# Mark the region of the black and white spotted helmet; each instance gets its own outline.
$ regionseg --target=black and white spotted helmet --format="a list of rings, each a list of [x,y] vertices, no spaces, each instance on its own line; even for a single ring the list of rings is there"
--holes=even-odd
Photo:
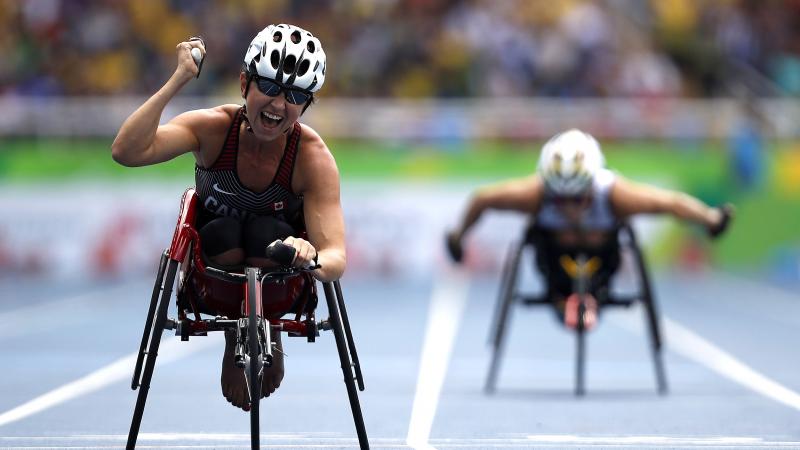
[[[251,42],[243,60],[249,73],[272,79],[286,85],[314,92],[320,89],[324,82],[326,69],[326,57],[319,40],[309,32],[297,26],[284,24],[266,26]]]

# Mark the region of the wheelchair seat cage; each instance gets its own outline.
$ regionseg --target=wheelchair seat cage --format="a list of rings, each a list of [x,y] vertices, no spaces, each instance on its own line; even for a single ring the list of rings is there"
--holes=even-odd
[[[532,222],[527,228],[522,241],[512,243],[503,267],[499,293],[489,338],[492,354],[484,389],[486,393],[493,393],[496,388],[498,375],[513,304],[517,303],[526,306],[553,306],[554,302],[547,293],[532,295],[520,292],[518,285],[521,258],[526,247],[536,251],[532,238],[540,230]],[[656,304],[651,285],[648,269],[633,229],[628,223],[620,223],[613,238],[623,242],[632,254],[638,280],[638,292],[630,296],[615,296],[610,294],[599,304],[599,308],[612,307],[628,307],[637,301],[644,305],[645,319],[649,329],[650,347],[652,355],[657,385],[658,393],[663,395],[668,391],[661,353],[662,344]],[[589,282],[599,264],[594,257],[588,260],[579,255],[577,261],[570,258],[562,258],[560,262],[565,271],[573,278],[574,293],[581,298],[577,325],[574,330],[576,335],[575,396],[584,396],[585,339],[587,331],[583,323],[584,297],[588,292]],[[621,247],[615,251],[622,251]]]
[[[315,320],[316,296],[316,283],[309,273],[314,267],[303,269],[288,267],[267,270],[246,266],[241,273],[208,266],[202,258],[201,243],[195,224],[197,218],[198,198],[194,188],[189,188],[184,193],[177,223],[170,246],[162,253],[132,380],[131,387],[139,390],[127,442],[126,449],[135,447],[163,330],[173,330],[184,340],[216,331],[226,331],[235,335],[234,364],[243,370],[250,395],[249,410],[251,430],[251,445],[254,450],[260,447],[259,421],[259,406],[263,369],[272,365],[273,340],[272,333],[286,332],[290,336],[306,337],[312,343],[322,330],[332,330],[334,335],[360,447],[368,450],[369,445],[357,391],[364,391],[364,383],[339,281],[322,283],[329,315],[327,319],[319,321]],[[292,283],[308,287],[302,294],[302,303],[293,306],[295,317],[291,319],[280,318],[286,311],[265,311],[262,301],[263,290],[271,286],[286,286]],[[229,317],[217,314],[213,319],[203,318],[201,314],[209,314],[208,305],[201,305],[204,296],[189,292],[191,283],[195,278],[214,285],[216,293],[239,306],[239,317]],[[176,294],[178,310],[177,318],[167,318],[176,276],[179,280]]]

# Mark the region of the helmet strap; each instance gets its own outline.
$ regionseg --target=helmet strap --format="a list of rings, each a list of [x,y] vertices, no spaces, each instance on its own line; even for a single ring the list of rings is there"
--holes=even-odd
[[[302,110],[300,115],[302,116],[311,105],[314,101],[313,94],[312,97],[307,101]]]
[[[243,120],[245,123],[245,128],[247,132],[254,133],[252,129],[252,127],[249,120],[247,116],[247,113],[246,102],[245,102],[242,107],[242,116]]]
[[[244,103],[242,108],[243,110],[243,120],[245,121],[246,131],[252,133],[254,133],[248,117],[247,116],[246,99],[249,92],[250,84],[254,77],[249,70],[244,70],[247,75],[247,79],[244,93],[243,94]]]
[[[249,71],[246,71],[247,77],[247,79],[244,93],[243,94],[243,98],[246,100],[247,95],[249,91],[250,85],[254,77]]]

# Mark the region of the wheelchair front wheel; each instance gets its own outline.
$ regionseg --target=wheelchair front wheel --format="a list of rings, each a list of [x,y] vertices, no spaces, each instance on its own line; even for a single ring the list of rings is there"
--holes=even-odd
[[[259,405],[261,396],[264,360],[264,356],[269,341],[263,345],[259,333],[259,323],[261,319],[258,313],[260,309],[260,295],[259,268],[246,268],[247,287],[246,297],[248,304],[249,312],[247,322],[247,335],[248,361],[245,370],[249,393],[250,401],[251,445],[254,450],[260,448],[259,413]]]

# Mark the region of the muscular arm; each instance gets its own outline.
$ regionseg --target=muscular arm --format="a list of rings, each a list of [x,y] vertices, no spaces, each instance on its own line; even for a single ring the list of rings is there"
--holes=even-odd
[[[469,202],[459,227],[453,231],[453,239],[460,241],[468,231],[480,218],[484,211],[490,209],[518,211],[532,214],[538,211],[544,191],[543,184],[537,174],[528,177],[506,181],[480,188],[472,197]]]
[[[175,118],[165,125],[159,126],[160,119],[166,105],[191,78],[198,71],[190,53],[191,48],[201,44],[184,42],[177,45],[178,59],[178,67],[165,85],[124,121],[112,145],[112,158],[124,166],[143,166],[167,161],[189,151],[198,151],[200,146],[198,138],[192,127],[200,113],[186,113]]]
[[[309,128],[304,127],[304,135],[301,152],[302,157],[298,160],[297,175],[301,175],[301,179],[299,193],[303,193],[305,222],[309,240],[316,250],[319,263],[322,267],[314,272],[315,277],[322,281],[333,281],[341,277],[345,269],[346,263],[344,219],[340,201],[340,181],[338,169],[331,153],[320,137]]]
[[[699,224],[709,228],[713,227],[721,221],[721,214],[718,209],[709,207],[701,201],[685,193],[632,182],[619,176],[612,187],[610,199],[616,214],[621,217],[627,217],[641,213],[668,213],[679,219]]]

